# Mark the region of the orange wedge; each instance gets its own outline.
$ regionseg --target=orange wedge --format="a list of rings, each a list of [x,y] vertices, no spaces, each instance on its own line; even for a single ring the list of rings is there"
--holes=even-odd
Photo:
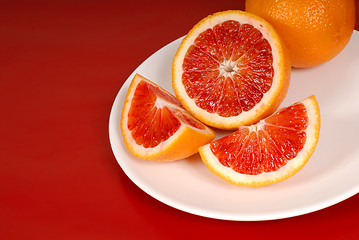
[[[235,185],[242,186],[263,186],[276,183],[284,180],[292,176],[300,170],[307,162],[315,150],[318,141],[320,128],[320,113],[318,104],[314,96],[312,96],[302,101],[281,109],[272,115],[251,126],[243,126],[233,133],[199,148],[200,155],[203,161],[211,171],[223,179]]]
[[[131,153],[139,158],[157,161],[172,161],[188,157],[198,152],[199,147],[212,141],[215,137],[215,133],[209,128],[189,114],[181,105],[175,97],[154,83],[143,77],[137,74],[133,79],[129,87],[126,97],[121,117],[121,131],[126,146]]]

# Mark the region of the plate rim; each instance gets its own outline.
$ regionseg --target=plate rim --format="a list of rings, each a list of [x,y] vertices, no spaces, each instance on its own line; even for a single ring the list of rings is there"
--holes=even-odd
[[[327,199],[305,207],[292,209],[288,211],[280,211],[276,213],[264,214],[240,214],[237,212],[232,214],[220,213],[217,211],[195,208],[188,205],[169,198],[162,194],[152,189],[140,180],[136,178],[132,170],[127,167],[125,163],[119,160],[121,156],[119,156],[116,147],[115,139],[113,129],[115,125],[114,121],[116,109],[120,102],[120,98],[125,86],[129,85],[133,77],[144,64],[148,61],[156,54],[172,44],[178,44],[178,42],[186,36],[182,36],[162,47],[152,54],[142,62],[140,64],[129,76],[123,83],[114,100],[111,109],[109,119],[109,125],[108,129],[111,148],[117,162],[127,176],[133,183],[147,194],[157,200],[173,208],[195,215],[214,219],[236,221],[260,221],[284,219],[303,215],[324,209],[325,208],[332,206],[345,200],[353,196],[359,192],[359,185],[354,186],[345,192]],[[355,34],[359,35],[359,31]]]

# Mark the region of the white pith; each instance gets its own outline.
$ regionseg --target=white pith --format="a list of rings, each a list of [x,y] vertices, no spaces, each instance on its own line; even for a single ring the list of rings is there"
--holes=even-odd
[[[284,180],[299,171],[306,163],[313,152],[318,140],[320,121],[320,116],[318,111],[317,102],[311,97],[301,101],[306,107],[309,121],[306,130],[305,130],[307,138],[304,146],[294,159],[288,160],[287,164],[276,171],[270,172],[266,172],[256,175],[250,175],[238,173],[231,168],[223,165],[219,162],[217,158],[212,152],[210,148],[210,143],[200,148],[201,156],[207,166],[216,174],[225,179],[230,180],[230,182],[236,185],[240,185],[257,186],[266,185],[280,181]],[[257,124],[250,126],[250,130],[255,131],[259,130],[264,123],[263,121]]]
[[[180,97],[177,93],[178,98],[185,107],[189,111],[206,124],[214,126],[219,122],[221,122],[221,128],[230,128],[237,127],[244,124],[248,124],[248,119],[252,119],[266,111],[273,103],[273,96],[279,95],[282,89],[281,78],[281,73],[280,69],[282,65],[279,55],[282,51],[282,47],[278,45],[277,41],[272,41],[273,37],[273,33],[266,30],[272,27],[266,23],[247,16],[234,13],[231,14],[222,15],[210,18],[205,21],[198,23],[199,27],[192,29],[190,34],[183,40],[174,60],[173,65],[173,87],[176,93],[181,92]],[[269,91],[264,94],[260,102],[255,105],[251,110],[243,112],[236,116],[228,117],[222,117],[216,113],[210,113],[196,105],[195,101],[189,97],[182,83],[182,75],[183,73],[182,64],[188,48],[193,44],[197,36],[203,31],[227,20],[232,20],[237,21],[241,24],[249,24],[260,31],[265,39],[267,39],[272,49],[274,74],[272,82],[272,86]],[[240,59],[234,62],[230,60],[220,63],[220,76],[231,76],[240,70],[236,65]]]
[[[183,109],[179,106],[164,99],[160,97],[157,97],[156,101],[155,102],[154,107],[161,108],[166,107],[178,109],[178,110],[183,111]]]
[[[224,76],[225,78],[227,77],[231,77],[231,79],[236,72],[237,74],[237,72],[239,68],[235,65],[237,65],[239,59],[236,61],[228,60],[221,63],[220,64],[219,71],[220,69],[219,77]]]

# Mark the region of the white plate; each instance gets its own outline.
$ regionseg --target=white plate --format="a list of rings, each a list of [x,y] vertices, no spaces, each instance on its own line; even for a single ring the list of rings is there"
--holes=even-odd
[[[224,181],[209,171],[197,154],[187,159],[170,163],[157,163],[136,158],[128,152],[124,144],[120,129],[120,117],[126,93],[130,82],[137,72],[173,93],[171,86],[171,62],[182,39],[178,39],[159,50],[140,65],[129,77],[120,90],[113,104],[109,124],[109,133],[112,149],[119,164],[130,179],[144,191],[161,202],[178,209],[194,214],[212,218],[230,220],[244,220],[248,221],[278,219],[300,215],[322,209],[346,199],[359,191],[359,150],[358,146],[359,120],[359,32],[354,32],[351,40],[345,49],[334,59],[317,67],[309,69],[292,69],[291,83],[287,96],[281,106],[287,106],[314,94],[318,100],[321,111],[322,122],[319,142],[313,155],[305,167],[294,176],[280,183],[258,188],[236,187]],[[224,136],[222,131],[217,137]]]

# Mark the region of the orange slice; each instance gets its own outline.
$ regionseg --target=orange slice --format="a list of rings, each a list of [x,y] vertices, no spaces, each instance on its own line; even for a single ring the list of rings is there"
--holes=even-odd
[[[216,13],[205,18],[195,25],[182,41],[174,58],[172,66],[172,83],[174,91],[178,99],[189,112],[205,124],[222,129],[234,129],[240,126],[254,123],[274,112],[283,100],[287,92],[290,79],[290,63],[287,52],[280,38],[271,25],[264,20],[252,14],[241,11],[232,10]]]
[[[140,75],[136,74],[129,87],[126,97],[121,117],[121,131],[126,146],[131,153],[139,158],[160,161],[172,161],[188,157],[198,152],[199,147],[212,141],[215,137],[215,133],[209,128],[189,114],[181,105],[175,97],[154,83],[145,78]]]
[[[203,161],[212,172],[227,181],[235,185],[242,186],[262,186],[276,183],[284,180],[292,176],[300,170],[307,162],[315,150],[318,141],[320,128],[320,113],[318,104],[314,96],[312,96],[302,101],[281,109],[272,115],[251,126],[242,126],[235,132],[231,134],[199,148],[200,155]]]

